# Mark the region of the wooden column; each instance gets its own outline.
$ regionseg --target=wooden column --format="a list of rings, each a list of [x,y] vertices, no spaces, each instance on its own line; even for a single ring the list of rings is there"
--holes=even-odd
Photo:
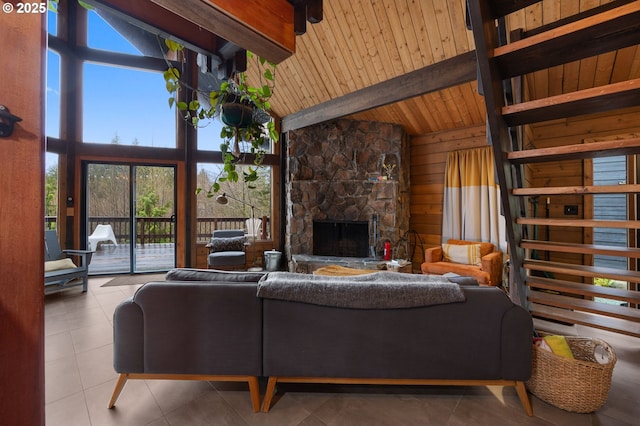
[[[0,212],[0,423],[10,425],[45,425],[44,396],[44,295],[43,279],[44,273],[44,154],[44,94],[45,14],[18,14],[3,8],[0,18],[0,37],[3,46],[2,77],[0,81],[0,102],[24,120],[16,124],[12,137],[0,138],[0,200],[2,206]],[[15,6],[16,2],[3,2],[5,7]]]

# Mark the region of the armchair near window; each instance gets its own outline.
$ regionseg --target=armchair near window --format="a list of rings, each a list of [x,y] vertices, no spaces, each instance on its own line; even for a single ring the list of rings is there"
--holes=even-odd
[[[60,290],[77,285],[82,285],[82,291],[87,293],[88,285],[88,268],[92,255],[92,251],[88,250],[61,250],[56,230],[45,230],[45,255],[44,276],[45,294]],[[79,266],[70,257],[75,257],[79,259]]]
[[[503,254],[491,243],[449,239],[447,243],[437,247],[425,249],[425,262],[421,265],[421,269],[424,274],[437,274],[454,273],[475,278],[480,285],[500,286],[502,282]]]
[[[245,269],[246,255],[245,251],[246,245],[246,237],[243,229],[235,230],[215,230],[210,241],[206,246],[209,250],[208,261],[209,268],[226,270]]]

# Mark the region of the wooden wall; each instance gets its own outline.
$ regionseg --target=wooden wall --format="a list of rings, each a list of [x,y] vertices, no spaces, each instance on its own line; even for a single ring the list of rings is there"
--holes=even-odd
[[[415,230],[423,240],[425,248],[439,245],[441,241],[442,215],[444,176],[447,154],[450,151],[480,147],[486,144],[485,125],[415,136],[411,137],[410,144],[411,172],[411,188],[410,229]],[[553,146],[581,143],[586,140],[616,135],[640,132],[640,108],[631,108],[611,114],[597,114],[547,122],[524,129],[525,143],[530,148],[543,148]],[[583,185],[583,161],[575,161],[568,164],[544,163],[530,165],[525,174],[525,180],[536,186],[552,186]],[[549,206],[549,218],[564,218],[564,205],[578,205],[579,218],[583,218],[584,210],[582,196],[551,196]],[[581,242],[583,237],[581,228],[551,228],[549,238],[555,241]],[[581,255],[553,254],[550,260],[567,261],[574,263],[582,262]],[[546,197],[539,197],[537,217],[545,217]],[[423,259],[423,255],[418,249],[414,258],[414,269]],[[540,228],[538,238],[546,239],[546,229]],[[531,209],[532,203],[528,202],[527,206]],[[568,259],[573,255],[576,259]]]
[[[414,136],[410,140],[411,187],[410,228],[418,233],[423,240],[425,248],[440,245],[441,243],[444,179],[445,168],[448,152],[487,146],[485,125]],[[419,269],[419,264],[423,262],[424,254],[417,250],[414,259],[414,270]]]
[[[18,14],[14,11],[0,14],[0,37],[3,46],[2,77],[0,83],[1,103],[10,109],[11,113],[24,119],[15,126],[12,136],[0,138],[0,266],[0,422],[4,425],[45,425],[44,396],[44,299],[43,295],[44,257],[44,179],[43,175],[44,163],[44,79],[45,14]]]

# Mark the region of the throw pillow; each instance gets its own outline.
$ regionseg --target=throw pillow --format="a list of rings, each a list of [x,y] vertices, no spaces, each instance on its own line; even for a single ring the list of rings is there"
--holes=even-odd
[[[480,244],[466,244],[462,245],[450,244],[442,244],[443,256],[443,260],[448,262],[473,265],[477,266],[481,266]]]
[[[57,260],[51,261],[45,261],[44,268],[45,272],[48,272],[57,270],[72,269],[77,267],[73,261],[69,257],[64,259]]]
[[[166,281],[204,281],[227,282],[258,282],[267,272],[245,272],[225,271],[209,269],[176,268],[169,271],[166,276]]]
[[[244,246],[246,239],[244,236],[237,236],[239,237],[221,238],[212,238],[208,246],[211,252],[236,251],[244,251]]]

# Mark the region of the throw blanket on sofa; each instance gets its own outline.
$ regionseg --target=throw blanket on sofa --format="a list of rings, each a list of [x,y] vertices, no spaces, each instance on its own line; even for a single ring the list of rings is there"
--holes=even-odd
[[[326,306],[363,309],[408,308],[466,301],[464,295],[458,284],[449,282],[445,278],[383,271],[365,275],[353,276],[323,276],[284,272],[272,272],[260,279],[257,297],[307,303]]]

